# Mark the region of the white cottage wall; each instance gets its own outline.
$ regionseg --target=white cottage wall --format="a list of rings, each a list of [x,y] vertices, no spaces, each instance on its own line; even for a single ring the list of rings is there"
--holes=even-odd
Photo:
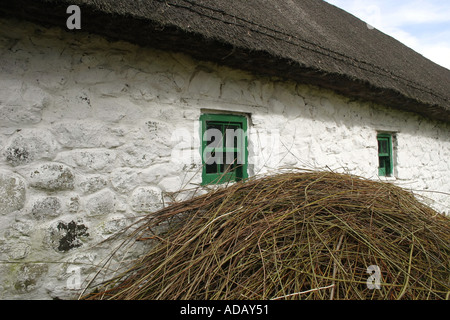
[[[249,121],[249,175],[266,173],[283,167],[334,170],[378,180],[377,131],[395,132],[395,175],[387,180],[426,196],[429,204],[449,214],[450,202],[450,125],[366,102],[356,101],[319,88],[266,78],[191,59],[184,55],[143,48],[124,42],[110,42],[98,36],[54,28],[50,29],[14,20],[0,20],[0,279],[0,298],[26,299],[73,298],[96,271],[111,250],[111,246],[99,243],[141,216],[156,210],[174,199],[183,199],[173,192],[200,185],[201,181],[199,118],[202,112],[224,112],[247,114]],[[124,259],[136,257],[146,248],[142,246],[123,254]]]

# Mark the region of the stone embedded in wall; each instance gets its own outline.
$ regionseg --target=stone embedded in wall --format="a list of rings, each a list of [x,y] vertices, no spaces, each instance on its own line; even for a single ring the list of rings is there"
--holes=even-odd
[[[114,189],[115,190],[121,193],[126,193],[132,191],[139,183],[138,178],[138,174],[135,170],[127,168],[118,168],[112,172],[110,177],[111,183]]]
[[[89,216],[105,215],[115,213],[116,199],[115,193],[108,189],[104,189],[94,194],[87,198],[85,206],[86,211]]]
[[[174,176],[170,177],[170,176],[162,179],[158,185],[161,189],[167,192],[171,193],[181,191],[182,187],[182,179],[178,176]]]
[[[304,112],[305,103],[302,97],[298,96],[297,95],[294,105],[291,105],[287,107],[284,111],[285,114],[289,120],[292,120],[301,117]]]
[[[70,190],[74,188],[74,175],[71,169],[64,165],[56,163],[49,163],[40,166],[35,169],[31,171],[29,181],[31,186],[35,188],[43,189],[51,191],[62,190]]]
[[[196,121],[200,118],[201,112],[200,110],[196,109],[188,109],[183,111],[183,119]]]
[[[143,170],[140,174],[142,182],[156,185],[164,178],[169,176],[173,176],[182,172],[187,171],[183,164],[170,162],[170,164],[162,163],[155,164]]]
[[[83,170],[99,171],[113,168],[116,159],[116,155],[115,151],[106,149],[95,149],[93,150],[75,150],[64,152],[59,153],[55,160],[55,161],[63,163],[72,167],[78,167],[83,168]]]
[[[160,121],[158,121],[150,120],[145,122],[147,132],[153,137],[158,138],[162,138],[166,139],[171,136],[172,131],[171,124]],[[157,141],[160,142],[165,142],[163,141]]]
[[[15,146],[13,147],[8,147],[6,150],[5,154],[7,162],[9,162],[12,166],[16,166],[18,165],[27,163],[32,161],[34,157],[30,153],[28,149],[21,146]]]
[[[113,110],[119,112],[113,117],[117,119],[125,117],[125,112],[124,107],[119,104],[115,103],[116,99],[120,99],[130,90],[130,86],[121,79],[106,83],[98,83],[93,85],[89,87],[89,91],[93,96],[97,97],[101,97],[104,101],[108,101],[113,105]],[[108,121],[111,119],[104,111],[102,114],[108,117],[107,119]],[[117,107],[121,106],[122,110],[121,112],[118,107],[116,110],[116,105]]]
[[[129,196],[130,195],[126,195],[122,198],[117,198],[115,204],[115,211],[117,212],[121,212],[126,213],[124,212],[129,212],[127,201],[127,200]]]
[[[129,88],[128,93],[130,97],[134,100],[139,101],[144,101],[149,102],[153,101],[157,99],[158,92],[148,86],[145,80],[147,78],[143,77],[143,81],[141,82],[134,82],[134,84]]]
[[[100,96],[97,95],[93,97],[93,102],[92,117],[96,119],[101,119],[106,122],[109,123],[119,124],[120,122],[135,123],[142,120],[142,114],[145,112],[141,105],[135,103],[131,100],[126,91],[123,92],[117,92],[117,97],[108,96],[110,97]],[[105,86],[114,86],[114,84],[109,83]],[[124,88],[125,90],[129,87],[126,83]],[[106,108],[103,106],[109,106]]]
[[[176,101],[176,95],[174,95],[174,92],[181,92],[181,88],[180,88],[175,80],[173,75],[169,72],[162,72],[160,73],[153,73],[146,76],[144,82],[146,88],[140,88],[140,91],[144,93],[143,97],[148,99],[152,96],[165,103],[170,103]]]
[[[18,80],[4,78],[0,80],[0,124],[35,124],[40,122],[42,118],[42,111],[49,103],[49,95],[39,88],[35,86],[26,84],[19,80]]]
[[[14,283],[14,287],[17,292],[22,293],[26,293],[31,292],[39,288],[44,283],[45,277],[48,272],[48,267],[46,264],[38,263],[34,264],[30,263],[25,263],[18,269],[16,277]]]
[[[142,155],[142,161],[134,159],[125,155],[124,160],[132,160],[131,166],[143,166],[138,164],[149,164],[154,161],[157,157],[170,157],[175,142],[170,140],[173,132],[176,128],[174,124],[161,121],[147,120],[138,130],[130,131],[127,135],[127,139],[132,139],[133,145],[128,144],[125,149],[128,152],[132,152],[129,154],[133,157],[133,153],[138,156]]]
[[[6,238],[18,238],[22,236],[24,236],[29,237],[32,230],[33,230],[34,222],[28,221],[17,221],[13,223],[12,223],[10,228],[7,229],[4,234]]]
[[[15,174],[10,172],[4,171],[0,171],[0,215],[4,215],[22,209],[25,203],[26,197],[26,186],[22,178]]]
[[[9,258],[12,260],[18,260],[26,258],[29,254],[31,250],[31,245],[29,242],[21,241],[14,241],[9,249]]]
[[[20,105],[21,99],[20,95],[22,90],[23,82],[20,78],[15,79],[15,78],[2,77],[0,80],[0,105],[8,105],[13,106]]]
[[[181,92],[184,89],[186,82],[187,79],[182,75],[178,74],[174,74],[173,77],[173,81],[176,87],[177,87],[177,91]]]
[[[199,70],[193,75],[189,84],[189,92],[194,95],[207,96],[213,98],[219,98],[221,91],[222,80],[218,77],[216,73],[204,71],[205,70]]]
[[[83,62],[73,66],[73,78],[76,83],[82,83],[88,85],[93,85],[99,83],[109,82],[117,79],[118,75],[112,70],[104,66],[100,68],[96,67],[91,69],[91,67],[86,65]]]
[[[278,100],[274,99],[270,99],[268,102],[270,109],[274,115],[282,115],[286,107],[283,104],[283,103]]]
[[[4,261],[14,260],[18,260],[23,259],[28,256],[31,250],[31,245],[28,241],[21,239],[14,238],[6,240],[0,240],[0,259]]]
[[[77,213],[79,211],[80,207],[80,198],[77,196],[73,196],[75,197],[71,197],[69,202],[68,205],[68,211],[71,213]]]
[[[321,113],[327,117],[329,119],[333,117],[336,112],[336,108],[342,107],[339,105],[335,105],[330,99],[326,98],[322,98],[320,99],[321,109]],[[356,108],[354,109],[358,109],[360,108]]]
[[[107,124],[100,121],[78,120],[76,121],[67,121],[59,123],[54,126],[54,135],[61,145],[68,148],[112,148],[120,146],[122,143],[120,140],[118,135],[114,132],[113,128],[110,128]]]
[[[245,79],[240,80],[246,83],[242,83],[242,88],[245,88],[242,92],[242,98],[238,102],[246,104],[259,105],[264,105],[269,98],[267,90],[272,86],[268,86],[266,81],[259,79],[251,78]],[[272,91],[271,95],[274,93]]]
[[[107,221],[103,224],[101,228],[104,235],[108,235],[116,233],[120,231],[124,230],[124,228],[128,226],[129,222],[130,221],[125,218],[125,216],[120,215],[122,216],[117,216],[109,217]]]
[[[7,260],[9,257],[7,255],[10,251],[9,245],[5,239],[0,238],[0,260]]]
[[[121,159],[126,166],[133,168],[142,168],[151,165],[153,161],[158,157],[154,152],[149,152],[149,148],[141,147],[137,148],[134,144],[124,147],[121,154]]]
[[[60,221],[50,227],[48,233],[48,242],[56,251],[61,252],[66,252],[72,249],[80,247],[83,245],[83,240],[89,237],[88,228],[82,221],[71,221],[67,223]]]
[[[84,176],[82,181],[79,184],[79,188],[86,194],[90,194],[98,191],[107,187],[107,181],[103,176],[99,175],[95,175],[91,176]]]
[[[177,100],[177,103],[172,104],[168,105],[164,105],[164,107],[159,109],[157,113],[154,113],[159,121],[162,121],[167,124],[171,126],[170,130],[172,130],[176,128],[176,124],[180,119],[185,124],[182,117],[181,106]]]
[[[58,73],[55,73],[53,69],[52,71],[51,69],[49,70],[45,70],[37,71],[34,73],[36,78],[36,83],[42,88],[49,91],[62,90],[67,83],[68,78]]]
[[[32,208],[31,213],[33,217],[39,220],[47,218],[54,218],[62,214],[62,205],[60,199],[52,196],[37,200],[34,204]]]
[[[56,141],[48,130],[38,129],[23,129],[13,135],[4,153],[6,158],[7,162],[13,166],[23,165],[39,159],[46,158],[50,159],[53,158],[55,152],[58,148],[58,145]]]
[[[226,101],[242,103],[243,87],[243,83],[245,86],[245,81],[237,81],[230,79],[222,84],[221,91],[221,99],[225,100]]]
[[[158,187],[139,187],[132,193],[130,201],[131,201],[131,206],[134,211],[141,212],[153,212],[158,210],[162,208],[162,196],[161,191]]]
[[[303,98],[299,94],[296,87],[296,83],[290,82],[286,83],[286,82],[279,81],[274,83],[273,90],[270,98],[277,100],[283,105],[287,107],[296,106],[302,106],[303,102]]]

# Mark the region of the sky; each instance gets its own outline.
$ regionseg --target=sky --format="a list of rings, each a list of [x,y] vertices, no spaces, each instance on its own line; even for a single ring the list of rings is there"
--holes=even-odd
[[[422,55],[440,65],[450,69],[450,0],[341,0],[324,0],[352,14],[362,20],[368,23],[368,27],[373,27],[390,36],[398,40]]]

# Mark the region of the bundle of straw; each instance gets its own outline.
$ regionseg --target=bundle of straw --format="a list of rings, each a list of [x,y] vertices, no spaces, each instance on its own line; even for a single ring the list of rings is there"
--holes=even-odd
[[[148,253],[123,273],[100,286],[85,298],[96,299],[350,299],[448,299],[450,290],[450,220],[421,203],[410,193],[392,184],[373,181],[351,175],[316,171],[310,172],[290,172],[252,179],[223,188],[219,188],[204,195],[173,205],[145,218],[132,236],[134,240],[152,239],[158,242]],[[153,231],[162,223],[169,226],[165,234],[158,234]],[[370,266],[375,266],[379,273],[369,274]]]

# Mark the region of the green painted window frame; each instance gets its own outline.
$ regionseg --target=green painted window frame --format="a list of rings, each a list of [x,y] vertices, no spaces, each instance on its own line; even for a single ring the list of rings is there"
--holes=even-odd
[[[388,133],[380,133],[377,135],[378,149],[378,157],[379,163],[378,172],[379,176],[385,177],[389,177],[393,176],[394,172],[393,155],[393,135]]]
[[[248,169],[248,158],[247,117],[243,115],[219,114],[203,114],[200,116],[201,128],[201,147],[202,169],[202,185],[213,184],[220,184],[229,182],[240,181],[248,178],[247,167]],[[242,134],[233,138],[233,146],[231,147],[226,145],[226,138],[217,143],[221,145],[211,147],[211,141],[209,141],[206,133],[208,126],[213,127],[217,130],[221,131],[223,137],[226,132],[226,127],[233,126],[231,127],[242,129]],[[226,164],[221,163],[207,164],[207,155],[216,152],[226,156],[227,153],[232,152],[240,159],[239,164],[229,171],[225,170]],[[208,172],[207,168],[214,169],[214,165],[217,165],[215,173]]]

